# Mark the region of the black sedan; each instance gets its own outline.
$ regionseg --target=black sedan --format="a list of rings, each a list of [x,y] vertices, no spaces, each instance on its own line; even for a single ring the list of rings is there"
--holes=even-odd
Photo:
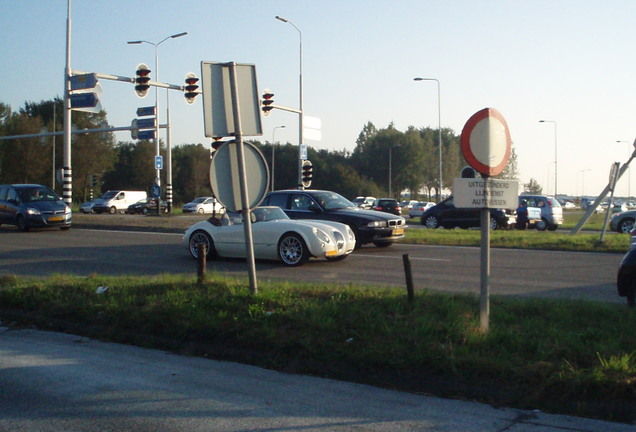
[[[479,208],[459,208],[455,207],[452,196],[425,211],[421,217],[421,224],[429,228],[437,228],[441,227],[448,228],[453,228],[457,227],[464,228],[479,227],[481,224],[481,212]],[[501,209],[490,209],[490,218],[489,225],[491,229],[495,229],[508,228],[516,222],[515,210],[509,211]]]
[[[157,198],[147,198],[142,200],[141,200],[134,204],[130,205],[126,211],[126,213],[131,214],[140,214],[157,213]],[[160,210],[163,214],[167,212],[167,204],[164,200],[160,200]]]
[[[632,230],[630,233],[630,248],[621,261],[617,277],[617,287],[618,295],[626,298],[628,306],[632,307],[636,306],[636,230]]]
[[[261,205],[266,206],[280,206],[291,219],[304,219],[327,220],[343,223],[349,226],[356,236],[356,247],[366,244],[371,243],[378,247],[385,247],[404,237],[407,226],[403,217],[394,215],[380,211],[361,209],[350,201],[335,192],[320,190],[294,190],[271,191],[265,198]]]

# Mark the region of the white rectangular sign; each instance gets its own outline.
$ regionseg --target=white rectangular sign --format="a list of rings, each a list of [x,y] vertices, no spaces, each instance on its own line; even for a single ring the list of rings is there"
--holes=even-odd
[[[230,63],[222,63],[208,62],[202,61],[201,65],[202,89],[205,133],[205,137],[224,137],[231,136],[236,133],[231,92],[230,77]],[[237,81],[239,112],[241,123],[241,135],[246,136],[262,136],[262,129],[255,66],[248,64],[235,64]]]
[[[501,180],[478,178],[456,178],[453,182],[453,187],[454,205],[458,208],[492,208],[515,209],[518,207],[518,182],[509,180]]]

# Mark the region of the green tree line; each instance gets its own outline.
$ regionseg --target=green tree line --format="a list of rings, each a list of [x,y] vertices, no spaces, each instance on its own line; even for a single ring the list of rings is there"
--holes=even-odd
[[[403,192],[413,199],[432,200],[438,194],[439,170],[439,133],[438,129],[409,127],[404,131],[399,131],[391,124],[381,130],[369,121],[362,128],[353,151],[330,151],[308,147],[308,158],[313,162],[313,175],[312,188],[336,191],[346,197],[367,196],[386,197],[389,193],[389,169],[393,197],[399,198]],[[151,141],[116,141],[113,132],[73,134],[72,147],[73,200],[78,203],[87,200],[90,194],[89,175],[97,175],[98,185],[93,194],[98,195],[112,189],[150,190],[155,178],[154,160],[155,144]],[[0,139],[0,183],[37,183],[53,186],[60,193],[62,188],[55,180],[55,171],[63,166],[63,139],[59,137]],[[194,143],[181,143],[172,147],[173,196],[175,204],[187,202],[198,196],[212,195],[209,180],[210,144]],[[0,102],[0,136],[33,134],[42,131],[60,131],[63,127],[63,100],[57,99],[37,103],[27,102],[16,113],[7,105]],[[250,141],[261,151],[271,171],[272,152],[275,152],[275,185],[277,189],[297,187],[298,165],[298,145]],[[441,132],[442,142],[443,190],[450,190],[454,178],[459,177],[462,168],[467,165],[461,153],[458,136],[451,129],[443,128]],[[73,127],[77,129],[107,128],[107,113],[102,111],[98,113],[73,112]],[[516,155],[513,148],[511,159],[503,178],[517,179]],[[166,159],[166,146],[161,142],[161,152]],[[164,168],[161,172],[162,184],[166,184]]]

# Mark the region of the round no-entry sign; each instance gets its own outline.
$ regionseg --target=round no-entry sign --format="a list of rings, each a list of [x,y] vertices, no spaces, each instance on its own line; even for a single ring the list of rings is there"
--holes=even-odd
[[[485,176],[496,176],[504,170],[509,160],[511,148],[511,139],[507,124],[501,113],[492,108],[485,108],[472,116],[465,125],[461,134],[461,149],[464,157],[470,166]]]

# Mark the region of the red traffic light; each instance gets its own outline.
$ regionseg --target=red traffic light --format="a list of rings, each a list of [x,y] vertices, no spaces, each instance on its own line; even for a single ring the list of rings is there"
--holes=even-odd
[[[135,91],[139,97],[145,97],[150,87],[149,83],[150,79],[149,75],[151,71],[148,66],[142,63],[137,66],[135,81]]]
[[[274,107],[272,106],[274,102],[273,98],[275,96],[274,95],[269,89],[265,89],[262,95],[262,109],[263,113],[267,116]]]
[[[196,83],[200,80],[192,73],[188,73],[185,78],[184,95],[187,103],[190,104],[194,103],[195,100],[199,93],[199,87]]]

